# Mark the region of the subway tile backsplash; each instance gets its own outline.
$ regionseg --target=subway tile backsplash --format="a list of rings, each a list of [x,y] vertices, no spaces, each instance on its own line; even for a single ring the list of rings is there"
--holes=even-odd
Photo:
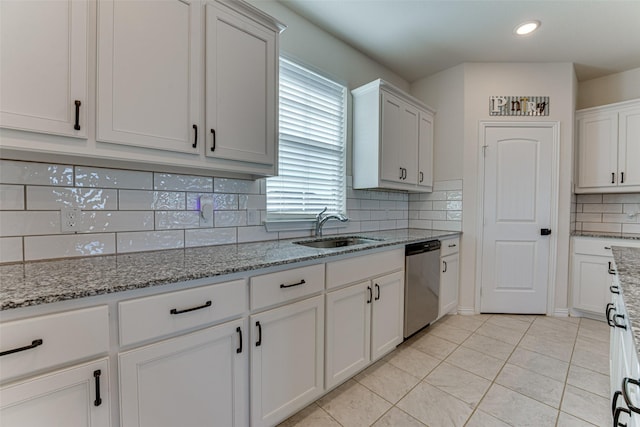
[[[573,217],[575,214],[575,231],[601,232],[618,233],[640,233],[640,193],[621,193],[619,194],[581,194],[575,195],[575,213],[572,212],[572,225],[574,224]]]
[[[283,231],[267,232],[263,224],[266,218],[266,179],[256,181],[70,165],[0,160],[0,263],[71,257],[250,242],[311,236],[312,230]],[[462,181],[435,182],[433,194],[421,194],[387,191],[353,190],[351,177],[347,177],[347,211],[350,221],[346,223],[329,222],[324,233],[353,233],[412,227],[457,230],[461,229]],[[63,206],[81,208],[76,234],[62,233],[60,210]]]

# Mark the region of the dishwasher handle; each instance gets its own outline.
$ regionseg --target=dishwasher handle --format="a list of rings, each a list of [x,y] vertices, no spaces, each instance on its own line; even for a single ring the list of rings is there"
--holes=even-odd
[[[411,244],[405,247],[405,256],[410,256],[433,251],[440,250],[442,244],[437,240],[433,240],[435,241],[430,241]]]

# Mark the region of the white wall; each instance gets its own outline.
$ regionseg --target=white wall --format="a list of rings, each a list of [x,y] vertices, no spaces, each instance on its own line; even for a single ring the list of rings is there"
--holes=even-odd
[[[411,84],[411,93],[429,105],[436,109],[434,128],[434,160],[434,181],[457,180],[462,179],[463,169],[464,129],[461,125],[464,115],[464,65],[462,64],[436,74],[416,81]]]
[[[555,303],[555,311],[567,310],[571,185],[573,150],[573,127],[575,104],[575,75],[572,63],[554,63],[546,64],[524,63],[466,63],[464,73],[465,101],[463,178],[464,182],[463,195],[464,204],[463,219],[463,242],[461,246],[461,287],[459,307],[463,310],[472,311],[476,305],[475,297],[476,293],[475,275],[476,271],[476,244],[478,233],[476,225],[477,211],[477,204],[479,144],[478,127],[481,120],[497,120],[489,115],[489,97],[493,95],[537,95],[550,97],[550,115],[536,118],[504,117],[499,119],[506,121],[558,121],[560,125],[560,148],[558,218],[558,229],[554,231],[558,237]]]
[[[578,85],[578,92],[577,109],[580,109],[640,98],[640,68],[631,70],[581,82]]]

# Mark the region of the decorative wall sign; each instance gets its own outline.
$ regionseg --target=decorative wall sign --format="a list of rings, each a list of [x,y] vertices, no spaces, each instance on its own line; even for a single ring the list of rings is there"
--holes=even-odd
[[[549,96],[491,96],[490,101],[489,108],[491,116],[549,116]]]

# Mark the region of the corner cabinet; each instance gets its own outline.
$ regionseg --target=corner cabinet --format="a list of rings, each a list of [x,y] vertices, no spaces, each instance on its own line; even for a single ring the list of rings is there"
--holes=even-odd
[[[382,80],[377,80],[352,91],[354,116],[354,169],[353,173],[354,189],[376,188],[428,192],[432,191],[433,179],[433,127],[434,111],[416,99]]]
[[[88,1],[63,0],[38,2],[28,1],[0,1],[0,15],[2,19],[0,30],[0,60],[2,64],[0,100],[0,127],[79,138],[87,138],[88,96],[88,40],[89,6]]]
[[[603,192],[631,192],[640,191],[640,171],[638,167],[640,156],[640,100],[625,102],[581,110],[576,113],[577,127],[577,162],[576,193]]]

